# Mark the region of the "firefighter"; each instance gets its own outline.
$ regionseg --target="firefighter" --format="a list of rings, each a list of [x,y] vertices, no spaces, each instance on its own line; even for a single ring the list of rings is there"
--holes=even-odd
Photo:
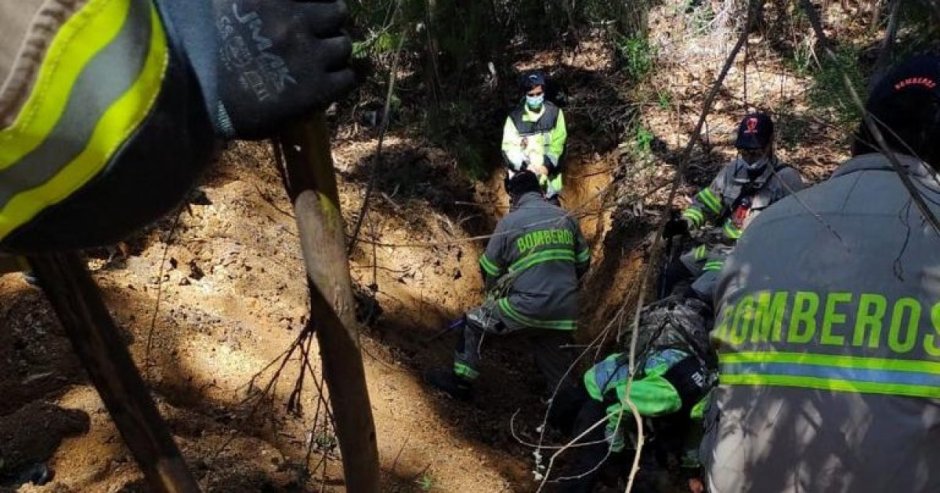
[[[673,491],[675,486],[697,493],[703,492],[698,450],[703,430],[702,417],[707,395],[717,381],[716,362],[708,341],[712,313],[708,305],[699,299],[673,296],[646,307],[641,315],[636,357],[637,371],[629,388],[629,397],[643,418],[646,444],[641,461],[641,473],[634,491],[646,493]],[[577,440],[572,459],[557,482],[559,492],[592,492],[606,464],[615,466],[621,472],[630,470],[623,465],[632,462],[632,454],[621,454],[625,450],[632,450],[634,423],[631,409],[626,402],[629,376],[629,353],[614,353],[584,373],[584,386],[589,396],[576,418],[573,437],[584,436]],[[606,418],[606,425],[594,426]]]
[[[691,230],[699,232],[700,243],[668,266],[664,275],[662,291],[668,295],[681,283],[695,281],[685,295],[696,295],[709,302],[713,294],[714,281],[727,255],[748,224],[762,211],[778,200],[805,187],[800,174],[794,169],[780,162],[774,153],[774,123],[768,114],[759,112],[746,115],[739,124],[735,144],[739,157],[722,169],[707,188],[703,188],[693,198],[692,205],[667,224],[664,231],[665,236],[687,235]]]
[[[23,0],[0,3],[0,253],[17,254],[79,249],[110,244],[149,223],[180,203],[207,164],[219,140],[270,136],[284,122],[324,106],[346,93],[355,82],[348,60],[352,44],[341,28],[348,14],[342,1],[301,2],[284,0],[105,0],[63,1]]]
[[[560,208],[551,204],[544,198],[536,174],[523,169],[508,182],[514,203],[509,213],[499,221],[480,261],[488,294],[485,303],[465,313],[465,323],[460,327],[452,369],[431,370],[426,376],[430,384],[461,400],[470,400],[473,381],[479,376],[480,347],[485,336],[506,334],[522,331],[528,335],[537,366],[544,377],[549,393],[559,390],[553,409],[559,417],[569,411],[578,388],[565,376],[574,360],[569,348],[577,323],[579,281],[590,265],[590,251],[577,222]]]
[[[920,54],[897,65],[875,86],[865,106],[887,143],[887,150],[902,166],[897,171],[863,122],[857,133],[852,156],[827,180],[801,193],[800,200],[784,199],[753,221],[729,258],[716,292],[718,314],[713,337],[718,346],[721,380],[706,418],[709,429],[703,447],[710,489],[713,493],[827,491],[862,493],[940,491],[940,313],[940,238],[899,177],[904,173],[933,217],[940,214],[940,56]]]
[[[563,187],[562,166],[562,158],[564,154],[567,136],[564,113],[559,107],[545,98],[546,86],[546,78],[542,72],[536,71],[527,74],[523,77],[524,101],[510,113],[504,124],[502,144],[502,153],[507,164],[509,177],[522,170],[533,171],[539,178],[547,199],[555,205],[559,205],[558,195]]]

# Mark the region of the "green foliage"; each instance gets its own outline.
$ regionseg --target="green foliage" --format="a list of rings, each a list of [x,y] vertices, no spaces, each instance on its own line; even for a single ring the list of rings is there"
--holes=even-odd
[[[636,127],[634,141],[635,148],[640,156],[649,156],[652,150],[652,146],[655,136],[651,131],[639,123]]]
[[[657,93],[657,103],[660,109],[664,110],[668,110],[672,105],[672,96],[668,91],[664,90],[658,90]]]
[[[415,482],[421,490],[426,492],[430,491],[434,488],[435,482],[434,478],[428,472],[424,472]]]
[[[809,92],[810,102],[816,107],[830,110],[837,123],[841,125],[853,126],[861,119],[861,114],[844,83],[844,75],[848,77],[855,90],[861,95],[865,95],[865,78],[859,63],[860,50],[852,46],[844,46],[836,49],[836,59],[832,60],[828,57],[821,59],[821,66],[812,75],[815,81]]]
[[[373,35],[363,41],[354,42],[352,48],[352,54],[353,58],[360,58],[379,57],[393,54],[401,41],[402,34],[398,33],[393,33],[385,31]]]
[[[321,432],[314,437],[314,442],[319,449],[331,450],[335,449],[338,445],[337,439],[335,435],[331,433],[323,433]]]
[[[616,49],[619,56],[623,61],[628,74],[636,81],[643,80],[653,69],[656,56],[655,48],[651,46],[647,38],[634,35],[632,36],[620,36],[616,43]]]

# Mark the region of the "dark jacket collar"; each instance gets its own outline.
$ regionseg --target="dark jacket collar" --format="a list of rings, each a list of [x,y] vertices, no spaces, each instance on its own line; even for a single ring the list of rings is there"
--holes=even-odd
[[[547,203],[544,198],[542,194],[537,192],[527,192],[522,195],[514,200],[513,203],[512,210],[514,210],[525,205],[534,203],[543,202]]]

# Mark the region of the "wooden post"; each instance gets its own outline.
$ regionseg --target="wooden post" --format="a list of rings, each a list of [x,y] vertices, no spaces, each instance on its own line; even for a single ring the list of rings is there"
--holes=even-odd
[[[311,319],[315,322],[323,366],[324,375],[332,403],[343,462],[347,490],[351,493],[375,493],[379,491],[379,464],[375,430],[359,344],[359,336],[345,244],[345,234],[329,143],[329,135],[323,113],[318,113],[307,120],[290,126],[283,131],[276,144],[284,160],[285,185],[294,207],[308,279],[311,302]]]
[[[199,490],[154,403],[102,299],[98,288],[78,254],[70,252],[29,256],[28,261],[53,307],[90,379],[98,391],[122,437],[138,463],[152,491],[169,493],[191,493]]]

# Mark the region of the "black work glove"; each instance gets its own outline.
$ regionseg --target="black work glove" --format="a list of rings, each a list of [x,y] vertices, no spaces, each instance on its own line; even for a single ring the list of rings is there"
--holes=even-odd
[[[354,75],[349,64],[351,41],[342,29],[348,15],[345,2],[337,0],[157,0],[165,19],[171,41],[175,47],[183,52],[200,85],[209,115],[219,136],[225,138],[257,139],[269,136],[287,121],[328,105],[346,94],[354,86]]]
[[[679,215],[678,211],[672,211],[670,219],[664,227],[662,234],[664,238],[670,238],[676,236],[688,236],[690,233],[687,221]]]

